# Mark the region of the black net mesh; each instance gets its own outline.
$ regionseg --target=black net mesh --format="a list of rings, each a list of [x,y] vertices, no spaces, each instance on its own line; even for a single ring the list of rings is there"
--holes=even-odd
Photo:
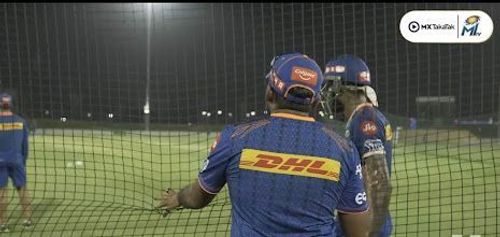
[[[416,9],[465,9],[484,10],[498,25],[500,4],[456,3],[436,4],[424,3],[348,4],[326,3],[235,3],[228,4],[174,3],[153,3],[150,11],[146,3],[2,3],[0,9],[0,90],[14,94],[15,112],[25,117],[30,123],[30,154],[27,165],[28,188],[33,198],[35,228],[24,231],[16,193],[9,185],[7,217],[12,236],[114,236],[169,235],[217,236],[230,235],[230,201],[225,188],[208,207],[201,210],[180,210],[163,219],[153,208],[153,198],[166,186],[178,189],[194,180],[216,134],[224,124],[240,122],[264,113],[264,77],[271,59],[281,52],[300,51],[315,59],[322,67],[329,59],[345,53],[354,54],[366,60],[371,70],[381,109],[391,122],[396,134],[392,178],[394,186],[391,207],[395,236],[449,236],[453,234],[495,236],[500,233],[499,214],[500,173],[498,162],[499,141],[500,87],[496,74],[500,66],[496,55],[500,54],[497,34],[482,44],[414,44],[404,40],[399,31],[400,18],[407,12]],[[411,129],[410,119],[417,119],[417,129]]]

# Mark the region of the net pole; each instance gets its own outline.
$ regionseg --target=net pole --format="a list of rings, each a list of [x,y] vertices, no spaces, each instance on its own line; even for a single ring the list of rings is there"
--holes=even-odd
[[[499,98],[497,113],[498,111],[497,124],[497,137],[500,138],[500,100]],[[500,86],[498,87],[499,93],[500,96]]]

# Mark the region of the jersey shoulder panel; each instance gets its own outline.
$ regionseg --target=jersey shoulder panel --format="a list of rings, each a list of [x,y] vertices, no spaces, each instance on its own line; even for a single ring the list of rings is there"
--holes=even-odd
[[[350,146],[349,141],[345,138],[341,136],[331,129],[325,126],[322,126],[321,130],[334,142],[342,149],[343,149],[343,152],[347,152],[350,150]]]
[[[234,128],[230,136],[231,139],[234,139],[243,138],[253,131],[270,123],[270,120],[267,118],[262,118],[264,119],[260,119],[244,123],[239,124],[234,126]]]

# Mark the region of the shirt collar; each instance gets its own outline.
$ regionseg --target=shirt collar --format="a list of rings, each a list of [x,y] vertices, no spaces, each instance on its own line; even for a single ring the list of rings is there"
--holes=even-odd
[[[275,112],[277,113],[272,113],[271,116],[274,117],[284,118],[298,120],[310,122],[315,122],[315,120],[313,117],[302,115],[295,114],[283,112]]]
[[[361,108],[369,106],[367,107],[372,107],[374,106],[370,103],[366,102],[364,103],[363,103],[357,106],[352,113],[348,120],[347,124],[349,124],[355,113],[361,109]]]

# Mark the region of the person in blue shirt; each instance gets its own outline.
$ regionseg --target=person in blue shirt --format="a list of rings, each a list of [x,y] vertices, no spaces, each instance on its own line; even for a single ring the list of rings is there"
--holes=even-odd
[[[300,53],[290,53],[275,57],[271,64],[271,71],[266,75],[267,85],[265,100],[271,115],[265,118],[237,125],[226,126],[216,139],[196,181],[185,187],[179,192],[169,189],[162,193],[157,207],[169,211],[179,207],[198,209],[207,206],[227,183],[232,207],[231,236],[333,236],[335,227],[334,220],[334,211],[339,212],[339,220],[348,236],[366,236],[371,226],[367,213],[368,205],[361,175],[361,168],[359,155],[354,145],[308,115],[320,102],[320,90],[323,79],[322,71],[315,61]]]
[[[325,82],[322,88],[323,104],[327,111],[336,118],[347,123],[345,137],[352,141],[359,151],[363,166],[363,176],[368,199],[371,205],[370,212],[373,222],[374,232],[370,232],[370,236],[390,236],[392,229],[392,221],[388,210],[392,188],[390,181],[392,158],[392,128],[385,116],[377,109],[378,105],[376,94],[371,86],[370,70],[362,59],[352,55],[343,55],[327,63],[325,71]],[[340,225],[336,231],[338,236],[345,236]]]
[[[7,192],[8,178],[11,178],[14,186],[17,190],[22,208],[22,215],[24,219],[22,226],[25,228],[31,228],[32,224],[31,218],[32,214],[31,199],[26,187],[26,161],[28,157],[28,142],[29,130],[26,121],[22,118],[12,113],[12,97],[8,94],[4,93],[0,95],[0,232],[10,232],[5,216],[7,208]]]

